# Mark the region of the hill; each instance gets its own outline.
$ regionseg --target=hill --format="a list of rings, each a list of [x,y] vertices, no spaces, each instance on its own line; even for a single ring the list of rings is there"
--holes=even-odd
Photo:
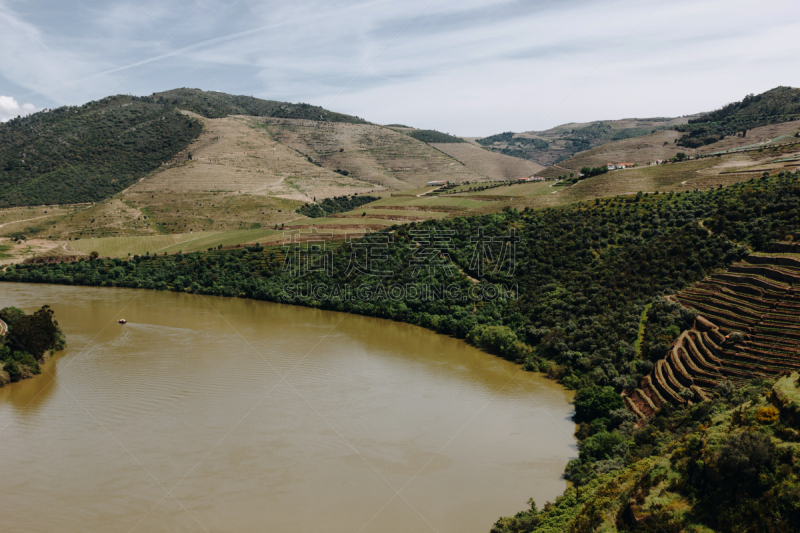
[[[800,261],[792,256],[757,254],[679,293],[676,299],[683,307],[699,312],[693,325],[681,333],[668,349],[663,340],[664,329],[654,322],[644,334],[642,353],[655,363],[653,370],[642,380],[641,387],[625,398],[629,408],[639,416],[652,416],[666,403],[677,405],[709,399],[716,387],[728,381],[740,387],[754,379],[774,378],[784,373],[800,370],[798,342],[800,338],[800,296],[791,285],[800,282]]]
[[[78,107],[63,107],[15,119],[0,125],[0,207],[89,202],[100,200],[125,189],[184,149],[200,134],[201,125],[168,103],[155,102],[151,99],[126,96],[114,96]]]
[[[688,118],[652,118],[650,119],[634,119],[608,120],[583,123],[572,123],[559,126],[543,131],[533,131],[517,133],[507,132],[479,139],[475,141],[488,149],[506,155],[528,159],[544,166],[551,166],[582,152],[609,142],[640,137],[659,131],[670,129],[679,124],[687,122]]]
[[[222,118],[232,115],[241,115],[312,120],[323,122],[342,122],[362,124],[368,123],[360,118],[333,112],[318,106],[302,103],[295,104],[283,102],[259,99],[250,96],[232,95],[215,91],[203,91],[199,89],[181,88],[152,94],[151,98],[158,102],[168,103],[178,108],[193,112],[206,118]]]
[[[184,110],[206,118],[223,118],[232,115],[309,119],[319,122],[342,122],[365,125],[364,120],[306,104],[293,104],[191,89],[176,89],[145,97],[113,96],[77,107],[71,106],[41,112],[0,124],[0,207],[54,204],[69,204],[100,201],[124,190],[183,151],[201,134],[201,123]]]
[[[692,157],[710,152],[724,152],[748,149],[768,148],[773,145],[791,141],[798,129],[800,123],[791,121],[754,128],[748,131],[746,137],[739,135],[728,136],[712,144],[696,148],[681,147],[677,143],[683,134],[674,130],[666,130],[636,138],[610,142],[578,154],[543,171],[540,175],[555,177],[570,172],[577,172],[585,166],[596,167],[612,163],[630,162],[642,166],[649,165],[658,160],[670,160],[682,151],[687,157]]]
[[[800,89],[780,86],[758,95],[749,94],[743,100],[728,104],[717,110],[689,120],[687,124],[679,125],[676,129],[684,134],[678,141],[677,145],[691,148],[696,148],[714,143],[728,136],[739,134],[746,138],[747,130],[763,126],[797,120],[800,116]]]

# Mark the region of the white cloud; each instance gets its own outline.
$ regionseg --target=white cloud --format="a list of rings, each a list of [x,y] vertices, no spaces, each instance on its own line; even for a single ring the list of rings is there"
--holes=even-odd
[[[0,122],[6,122],[9,120],[18,116],[25,116],[37,110],[33,104],[27,103],[20,105],[15,98],[8,96],[0,95]]]
[[[796,38],[800,25],[800,7],[795,0],[773,0],[766,5],[743,0],[537,0],[406,0],[304,0],[260,2],[249,0],[179,0],[167,3],[156,0],[87,0],[79,5],[49,0],[33,3],[0,1],[0,91],[26,95],[38,108],[80,103],[118,93],[144,94],[179,87],[195,87],[278,100],[309,102],[383,123],[399,122],[466,135],[544,129],[561,123],[640,116],[673,116],[709,110],[778,85],[800,85],[796,64]]]

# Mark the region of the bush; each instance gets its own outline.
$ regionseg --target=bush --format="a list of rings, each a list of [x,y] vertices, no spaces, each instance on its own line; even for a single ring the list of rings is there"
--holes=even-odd
[[[755,416],[756,421],[762,424],[771,424],[779,420],[779,410],[772,406],[766,406],[768,407],[763,407],[758,410]]]
[[[755,481],[761,473],[768,472],[774,468],[775,452],[775,446],[770,437],[762,432],[748,432],[730,435],[726,440],[724,445],[718,454],[717,461],[718,469],[726,479],[734,482],[747,481]]]
[[[590,459],[599,460],[610,459],[623,453],[627,447],[623,436],[616,430],[611,432],[601,432],[591,436],[585,440],[581,446],[580,454],[582,460]]]
[[[516,359],[522,354],[519,353],[525,345],[519,342],[515,333],[508,326],[493,326],[481,324],[471,328],[467,336],[467,341],[475,346],[495,354]]]
[[[613,411],[624,408],[624,402],[619,394],[610,386],[600,387],[595,386],[579,390],[574,399],[575,411],[574,418],[576,422],[589,422],[597,418],[610,418],[611,411]]]

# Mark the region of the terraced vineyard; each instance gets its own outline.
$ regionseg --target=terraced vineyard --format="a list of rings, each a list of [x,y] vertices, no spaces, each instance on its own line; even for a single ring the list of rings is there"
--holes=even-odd
[[[639,388],[624,398],[628,408],[641,417],[654,415],[664,403],[683,404],[708,399],[709,391],[727,379],[739,387],[753,378],[766,378],[800,370],[800,256],[782,255],[750,255],[742,262],[732,265],[726,272],[714,275],[677,295],[677,300],[684,306],[696,310],[699,314],[692,328],[682,333],[672,345],[667,356],[657,362],[650,374],[644,377]]]

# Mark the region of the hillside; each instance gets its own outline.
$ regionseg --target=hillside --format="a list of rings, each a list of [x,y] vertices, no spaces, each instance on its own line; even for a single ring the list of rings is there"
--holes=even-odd
[[[709,399],[715,388],[727,381],[739,387],[754,379],[774,378],[784,373],[800,370],[800,294],[792,286],[800,282],[800,260],[793,257],[760,254],[747,257],[744,262],[732,265],[727,271],[716,274],[677,295],[677,302],[699,313],[692,327],[684,331],[672,344],[664,357],[658,358],[665,346],[657,344],[658,333],[644,332],[652,341],[645,343],[643,351],[654,360],[655,365],[650,374],[643,379],[641,387],[625,398],[629,408],[639,416],[651,416],[666,403],[678,405]]]
[[[490,180],[515,180],[521,178],[534,176],[545,168],[540,165],[531,161],[505,155],[484,149],[471,143],[432,143],[431,146],[448,155],[472,170]]]
[[[540,175],[555,177],[568,172],[577,172],[585,166],[596,167],[611,163],[631,162],[641,166],[649,165],[658,160],[670,160],[681,152],[691,157],[712,152],[724,152],[763,147],[769,147],[774,144],[789,142],[797,131],[800,123],[792,121],[750,129],[745,137],[735,135],[727,137],[710,145],[705,145],[696,149],[679,146],[676,141],[684,134],[673,130],[666,130],[636,138],[610,142],[578,154],[541,172]]]
[[[572,123],[559,126],[547,130],[516,133],[508,132],[479,139],[476,142],[489,149],[505,155],[528,159],[546,167],[561,162],[579,153],[613,141],[641,137],[659,131],[670,129],[675,126],[687,122],[687,118],[654,118],[650,119],[630,119],[598,121],[585,123]]]
[[[362,119],[329,111],[319,107],[306,104],[293,104],[191,89],[175,89],[146,97],[114,96],[80,106],[44,111],[0,125],[0,208],[25,205],[70,204],[100,201],[124,190],[183,151],[201,134],[201,124],[196,117],[221,118],[236,115],[309,119],[320,122],[366,123]]]
[[[199,89],[182,88],[152,94],[150,98],[155,101],[168,103],[178,108],[193,112],[206,118],[222,118],[232,115],[240,115],[300,119],[328,122],[367,123],[363,119],[330,111],[318,106],[302,103],[295,104],[284,102],[265,100],[249,96],[231,95],[215,91],[203,91]]]
[[[202,126],[168,103],[156,103],[151,99],[126,96],[114,96],[78,107],[65,107],[37,113],[0,124],[0,207],[89,202],[100,200],[125,189],[188,146],[200,133]]]
[[[326,123],[299,120],[266,118],[259,120],[275,140],[328,169],[347,172],[347,176],[377,186],[401,190],[424,186],[429,181],[449,181],[459,183],[465,181],[480,181],[485,179],[482,175],[422,141],[392,128],[366,124]]]
[[[737,134],[747,138],[747,130],[768,125],[797,120],[800,116],[800,89],[780,86],[758,95],[749,94],[740,101],[728,104],[717,110],[689,120],[687,124],[681,125],[675,129],[685,134],[678,140],[678,145],[690,148],[697,148],[714,143],[726,137]]]

